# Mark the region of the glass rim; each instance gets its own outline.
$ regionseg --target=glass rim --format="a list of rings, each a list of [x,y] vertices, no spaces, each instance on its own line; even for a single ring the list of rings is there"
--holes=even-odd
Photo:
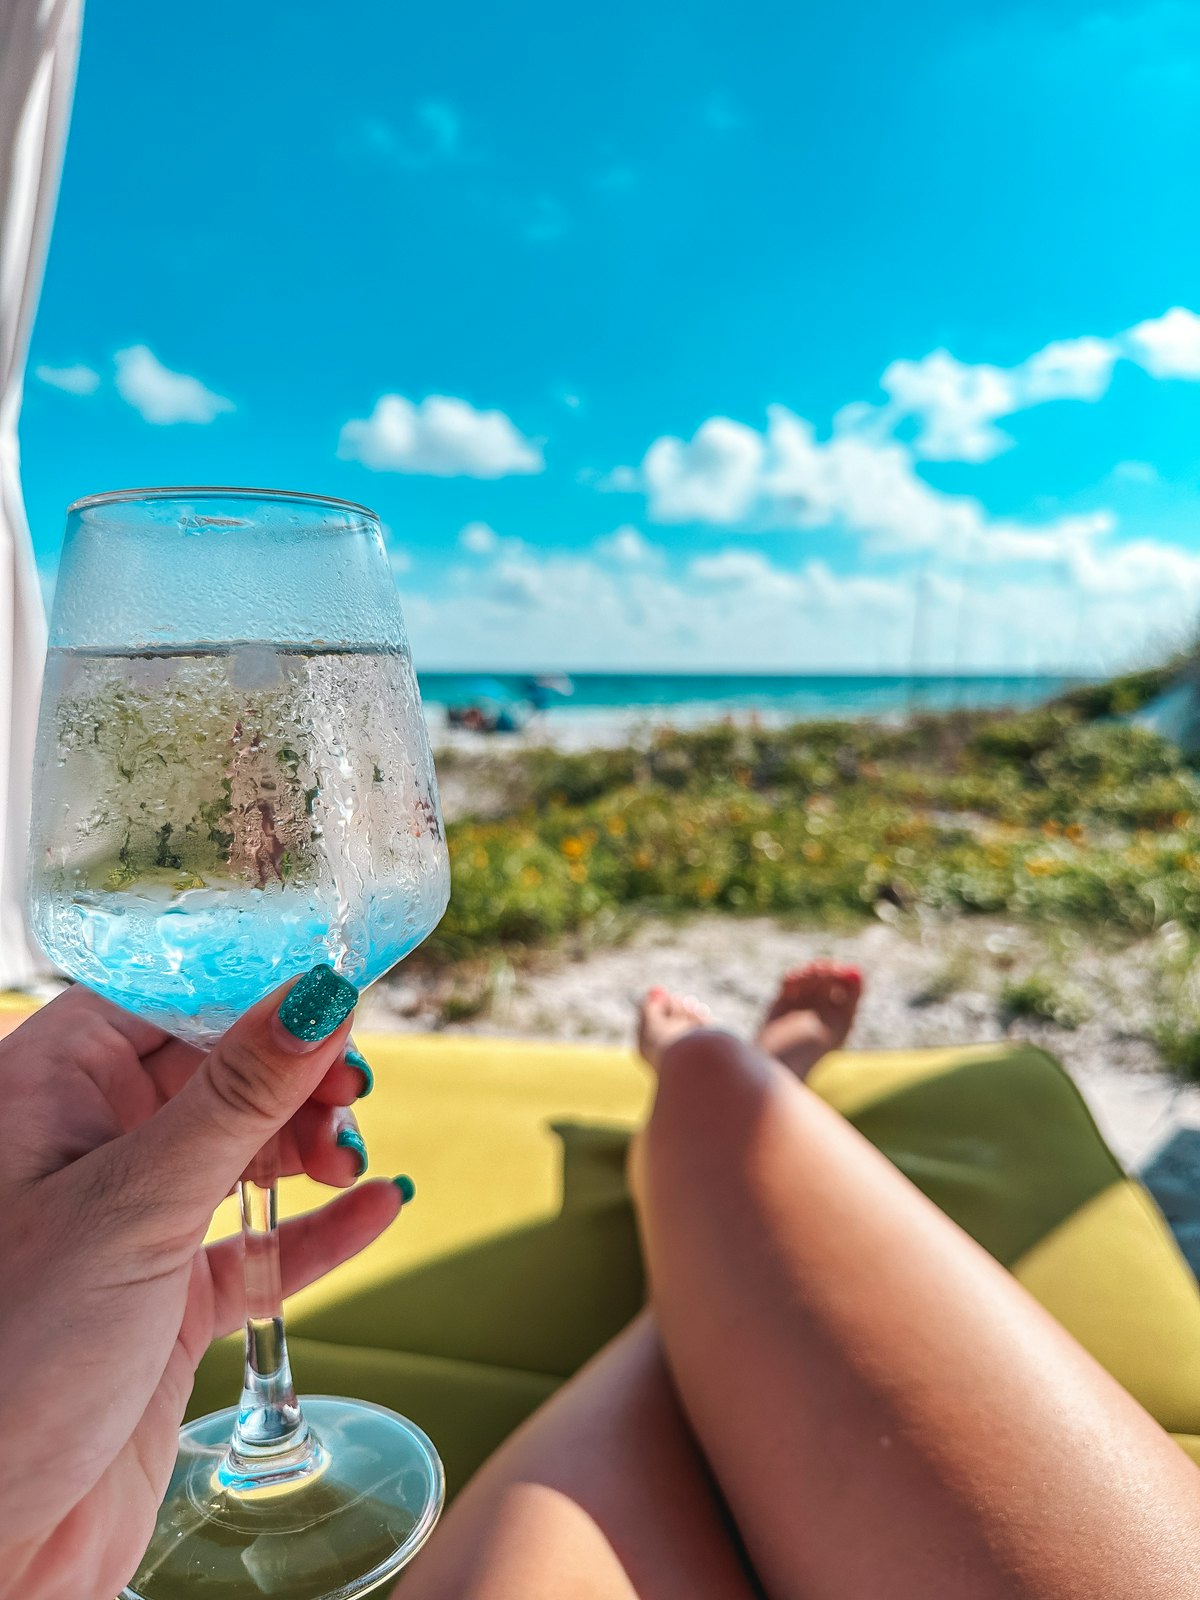
[[[153,486],[105,491],[79,498],[67,506],[67,516],[100,507],[141,502],[163,502],[185,498],[215,498],[298,503],[340,511],[358,513],[378,523],[378,514],[366,505],[338,497],[294,490],[214,485],[181,485],[177,486]]]

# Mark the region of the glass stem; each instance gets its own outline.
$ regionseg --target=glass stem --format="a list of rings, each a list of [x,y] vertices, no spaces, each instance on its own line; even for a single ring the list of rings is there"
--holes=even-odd
[[[292,1378],[284,1328],[275,1175],[278,1169],[275,1140],[260,1153],[250,1173],[240,1184],[246,1304],[245,1361],[242,1396],[230,1446],[220,1473],[226,1486],[246,1490],[306,1475],[316,1466],[320,1450],[303,1417]]]

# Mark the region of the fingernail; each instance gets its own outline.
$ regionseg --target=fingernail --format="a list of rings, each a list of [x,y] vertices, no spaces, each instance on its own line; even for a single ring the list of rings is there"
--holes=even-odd
[[[358,1070],[364,1079],[364,1083],[357,1097],[361,1099],[370,1094],[374,1086],[374,1076],[371,1068],[363,1055],[355,1047],[351,1046],[344,1051],[344,1059],[348,1065]]]
[[[354,1152],[358,1163],[357,1176],[361,1177],[367,1171],[368,1161],[365,1143],[361,1135],[355,1128],[343,1127],[337,1134],[335,1142],[338,1147],[348,1149]]]
[[[399,1191],[404,1204],[410,1203],[415,1197],[416,1190],[413,1180],[407,1175],[402,1174],[393,1178],[392,1181]]]
[[[338,974],[328,964],[319,964],[304,975],[287,994],[278,1011],[278,1020],[294,1039],[304,1043],[319,1043],[337,1029],[354,1008],[358,999],[358,990],[350,981]]]

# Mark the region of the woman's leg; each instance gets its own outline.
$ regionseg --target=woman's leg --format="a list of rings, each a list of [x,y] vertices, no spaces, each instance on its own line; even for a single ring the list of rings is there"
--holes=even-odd
[[[643,1314],[549,1402],[490,1459],[454,1503],[439,1530],[399,1587],[401,1600],[752,1600],[753,1593],[724,1524],[724,1515],[674,1397],[651,1319]]]
[[[635,1153],[635,1180],[657,1324],[682,1404],[739,1527],[753,1567],[773,1600],[1188,1600],[1200,1595],[1200,1474],[1144,1411],[982,1250],[779,1062],[725,1034],[696,1029],[686,1007],[659,996],[647,1003],[642,1045],[660,1074],[656,1107]]]

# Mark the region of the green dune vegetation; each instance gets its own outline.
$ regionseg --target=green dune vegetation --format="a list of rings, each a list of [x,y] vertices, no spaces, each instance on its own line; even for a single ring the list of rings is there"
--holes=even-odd
[[[485,776],[472,757],[447,753],[438,762],[451,781],[480,797],[474,813],[460,814],[448,827],[454,886],[448,914],[426,951],[433,962],[472,962],[501,954],[510,961],[583,931],[592,946],[620,939],[637,917],[709,913],[766,915],[810,925],[845,925],[877,915],[967,918],[990,912],[1026,924],[1093,932],[1097,938],[1135,940],[1173,924],[1175,964],[1182,974],[1200,940],[1200,776],[1174,745],[1122,718],[1160,691],[1177,665],[1075,691],[1042,708],[1018,714],[964,713],[919,717],[900,727],[866,722],[808,722],[777,730],[728,725],[653,732],[635,747],[574,753],[542,749],[511,753]],[[1156,1039],[1170,1065],[1200,1075],[1200,1016],[1164,999]],[[1040,1016],[1068,1027],[1078,1020],[1071,996],[1036,978],[1012,985],[1003,1002],[1012,1016]]]

